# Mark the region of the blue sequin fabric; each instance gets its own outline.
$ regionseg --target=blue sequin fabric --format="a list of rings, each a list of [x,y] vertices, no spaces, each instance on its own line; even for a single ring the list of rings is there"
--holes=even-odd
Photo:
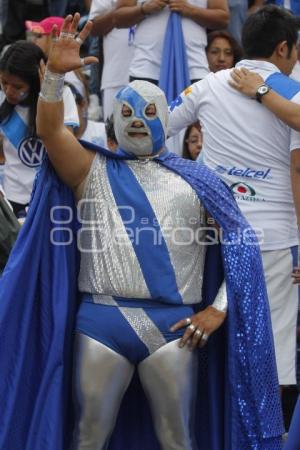
[[[229,376],[229,387],[231,423],[231,448],[235,450],[276,450],[281,448],[282,418],[270,315],[259,247],[254,233],[247,221],[242,215],[228,187],[206,166],[180,158],[170,153],[158,162],[180,175],[194,188],[209,214],[214,218],[221,228],[223,237],[222,252],[224,268],[228,292],[228,341],[227,346]]]

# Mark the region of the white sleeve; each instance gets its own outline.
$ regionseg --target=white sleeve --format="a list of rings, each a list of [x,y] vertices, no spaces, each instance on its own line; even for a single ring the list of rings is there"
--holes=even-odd
[[[79,126],[79,119],[78,112],[75,100],[73,95],[69,87],[65,85],[63,93],[64,111],[64,124],[71,127],[75,128]]]
[[[201,105],[202,98],[205,91],[206,80],[204,79],[190,86],[182,92],[178,98],[172,102],[169,108],[170,114],[169,114],[168,137],[172,136],[178,133],[183,129],[195,122],[199,119],[198,115],[199,109]]]
[[[92,0],[92,2],[89,14],[89,20],[93,20],[96,16],[101,15],[109,11],[113,8],[113,1],[111,0]]]
[[[211,306],[212,306],[216,309],[221,312],[226,312],[228,308],[227,291],[226,287],[226,283],[224,280],[220,287],[217,295],[214,301]]]

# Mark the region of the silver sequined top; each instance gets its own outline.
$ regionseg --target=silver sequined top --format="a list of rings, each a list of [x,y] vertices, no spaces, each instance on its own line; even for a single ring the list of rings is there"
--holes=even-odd
[[[144,227],[151,227],[149,219],[145,217],[136,231],[136,236],[128,236],[119,212],[111,189],[106,170],[106,158],[98,154],[95,158],[86,182],[82,200],[78,203],[78,213],[82,223],[82,228],[79,234],[78,242],[81,253],[81,261],[79,279],[79,290],[83,292],[122,297],[150,299],[151,297],[140,266],[131,243],[132,239],[137,239]],[[134,160],[126,161],[144,191],[151,205],[167,246],[176,277],[178,289],[185,304],[201,302],[201,294],[205,253],[204,236],[204,211],[194,190],[178,175],[170,171],[154,161],[145,162]],[[159,237],[153,233],[153,240],[159,246]]]

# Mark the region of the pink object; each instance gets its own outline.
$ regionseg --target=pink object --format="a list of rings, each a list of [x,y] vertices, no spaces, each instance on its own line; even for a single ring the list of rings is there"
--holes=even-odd
[[[55,16],[46,18],[39,22],[30,21],[30,20],[25,21],[26,29],[34,33],[45,34],[50,34],[52,30],[54,25],[58,25],[57,26],[59,33],[61,29],[64,21],[65,20],[61,17],[53,17]]]

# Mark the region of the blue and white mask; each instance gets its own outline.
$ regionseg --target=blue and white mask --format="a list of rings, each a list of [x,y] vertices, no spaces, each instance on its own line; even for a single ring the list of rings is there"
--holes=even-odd
[[[114,108],[114,125],[116,137],[120,147],[127,152],[139,156],[154,156],[164,147],[167,132],[168,114],[168,105],[163,91],[155,85],[146,81],[137,80],[132,82],[126,87],[120,90],[115,97]]]

